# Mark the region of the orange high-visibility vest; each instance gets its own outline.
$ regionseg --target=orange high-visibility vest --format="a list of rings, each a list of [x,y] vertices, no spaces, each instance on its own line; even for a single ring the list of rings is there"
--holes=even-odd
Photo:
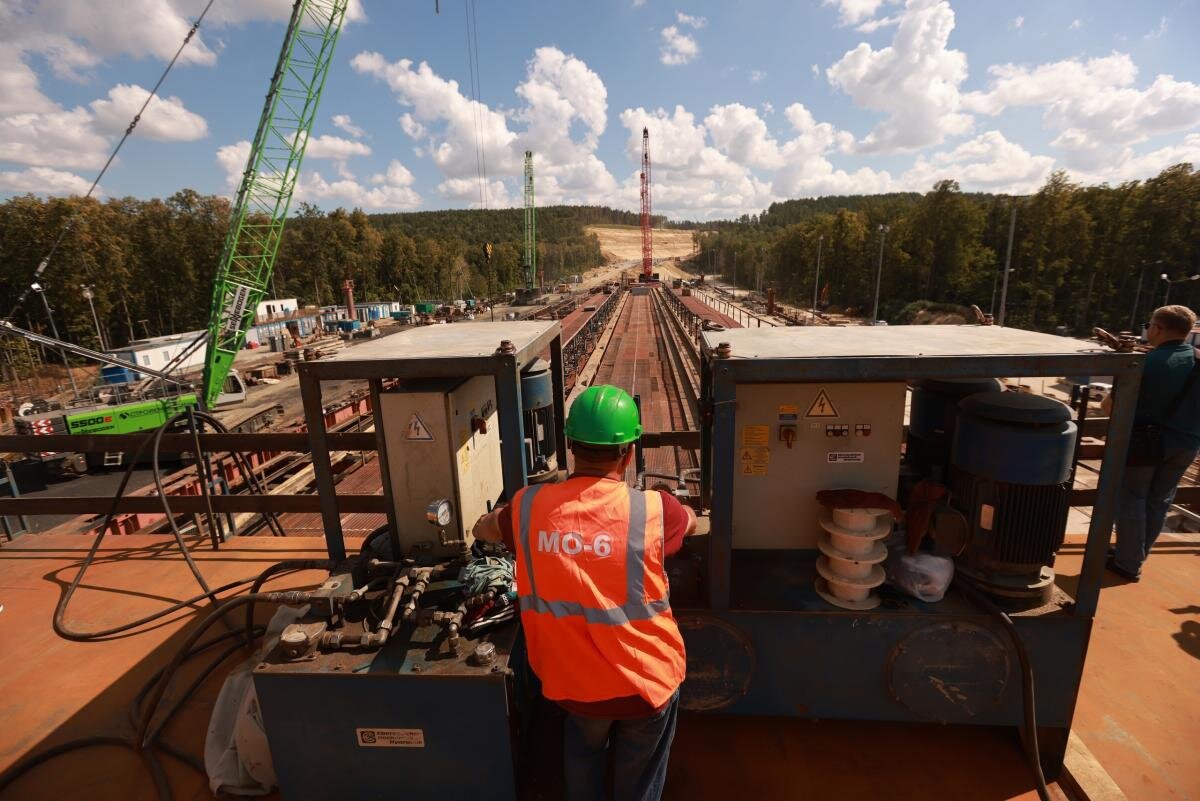
[[[632,490],[622,481],[591,477],[575,477],[559,484],[532,485],[519,491],[513,501],[518,593],[530,664],[543,684],[543,695],[549,699],[589,702],[639,695],[656,708],[667,702],[685,678],[686,662],[684,643],[671,611],[664,562],[665,535],[662,499],[659,493]]]

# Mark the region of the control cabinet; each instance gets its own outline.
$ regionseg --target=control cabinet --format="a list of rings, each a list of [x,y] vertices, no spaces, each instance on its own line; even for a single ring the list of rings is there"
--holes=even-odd
[[[902,382],[739,384],[736,391],[732,545],[734,549],[817,549],[819,509],[815,496],[819,490],[848,488],[879,492],[895,498],[900,464],[906,384]]]
[[[386,454],[386,473],[402,552],[407,555],[451,556],[462,551],[463,543],[470,545],[470,528],[503,494],[503,476],[495,383],[489,375],[463,379],[433,379],[405,382],[399,390],[381,392],[377,422],[382,428]],[[449,500],[451,520],[443,526],[429,520],[429,506],[440,500]]]

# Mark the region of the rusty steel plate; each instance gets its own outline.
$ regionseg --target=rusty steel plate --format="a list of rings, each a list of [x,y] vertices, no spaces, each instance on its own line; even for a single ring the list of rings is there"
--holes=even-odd
[[[887,667],[887,681],[892,696],[912,712],[928,720],[943,723],[964,723],[999,705],[1011,674],[1009,649],[1004,641],[984,627],[964,621],[934,623],[913,631],[901,640],[891,652]]]
[[[752,643],[738,628],[714,616],[696,613],[678,615],[677,622],[684,637],[687,653],[687,675],[681,690],[680,704],[683,709],[691,711],[713,711],[729,706],[747,693],[755,669],[755,657]]]

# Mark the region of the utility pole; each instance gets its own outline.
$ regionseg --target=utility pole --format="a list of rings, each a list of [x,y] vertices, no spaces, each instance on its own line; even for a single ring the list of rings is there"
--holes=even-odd
[[[1133,332],[1135,324],[1140,297],[1141,290],[1145,272],[1145,267],[1143,266],[1140,272],[1134,298],[1128,331]]]
[[[41,296],[54,339],[61,341],[44,288],[40,284],[35,282],[31,285],[31,289]],[[70,382],[74,396],[78,398],[78,389],[76,385],[68,358],[65,350],[60,348],[60,354]]]
[[[83,296],[87,299],[93,319],[100,348],[104,352],[108,349],[98,318],[94,305],[94,292],[92,286],[85,284],[81,286]]]
[[[881,235],[877,271],[874,301],[872,313],[871,325],[875,325],[879,321],[878,314],[880,296],[881,282],[882,266],[886,234],[889,230],[889,226],[885,224],[879,224],[879,230]]]
[[[823,235],[818,238],[818,250],[815,275],[814,278],[814,288],[812,310],[812,316],[815,320],[818,300],[819,284],[819,277],[821,264],[823,241]]]
[[[1002,328],[1005,324],[1007,292],[1008,288],[1012,251],[1017,213],[1017,205],[1014,199],[1010,217],[1010,221],[1001,296],[999,315],[997,323]]]

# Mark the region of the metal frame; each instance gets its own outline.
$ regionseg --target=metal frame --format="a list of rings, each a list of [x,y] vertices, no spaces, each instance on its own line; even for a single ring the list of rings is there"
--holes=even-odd
[[[753,604],[770,593],[742,592],[744,586],[782,581],[798,588],[807,578],[795,564],[779,568],[734,555],[732,544],[732,488],[735,457],[736,394],[737,384],[883,381],[943,378],[1031,377],[1094,374],[1114,376],[1113,407],[1080,579],[1073,602],[1012,616],[1028,648],[1038,682],[1038,710],[1046,774],[1056,777],[1061,767],[1098,600],[1144,359],[1140,354],[1104,352],[1053,355],[737,358],[736,348],[729,356],[718,355],[714,334],[702,342],[702,406],[710,420],[702,428],[702,496],[711,509],[711,533],[707,563],[707,603],[700,602],[696,611],[731,624],[749,637],[758,665],[743,694],[721,711],[736,714],[774,714],[880,720],[929,720],[905,706],[890,677],[904,638],[937,625],[994,629],[996,622],[953,590],[941,604],[912,603],[906,608],[853,612],[817,604],[794,610]],[[1013,677],[988,708],[949,722],[1018,726],[1022,721],[1019,679]],[[957,665],[965,670],[969,654]]]
[[[497,351],[487,356],[439,357],[403,357],[353,360],[351,352],[344,359],[301,363],[299,367],[299,380],[328,554],[332,560],[341,561],[347,556],[329,454],[328,436],[324,422],[321,382],[358,379],[370,382],[373,392],[377,392],[383,379],[446,378],[466,378],[482,375],[494,376],[501,437],[505,496],[510,498],[526,484],[526,471],[520,377],[521,370],[549,349],[551,359],[552,379],[556,395],[555,420],[560,464],[566,464],[566,446],[562,435],[564,386],[561,329],[556,321],[529,343],[510,352]],[[381,438],[378,444],[380,464],[386,464],[386,452]],[[385,497],[391,493],[390,482],[383,480]]]

